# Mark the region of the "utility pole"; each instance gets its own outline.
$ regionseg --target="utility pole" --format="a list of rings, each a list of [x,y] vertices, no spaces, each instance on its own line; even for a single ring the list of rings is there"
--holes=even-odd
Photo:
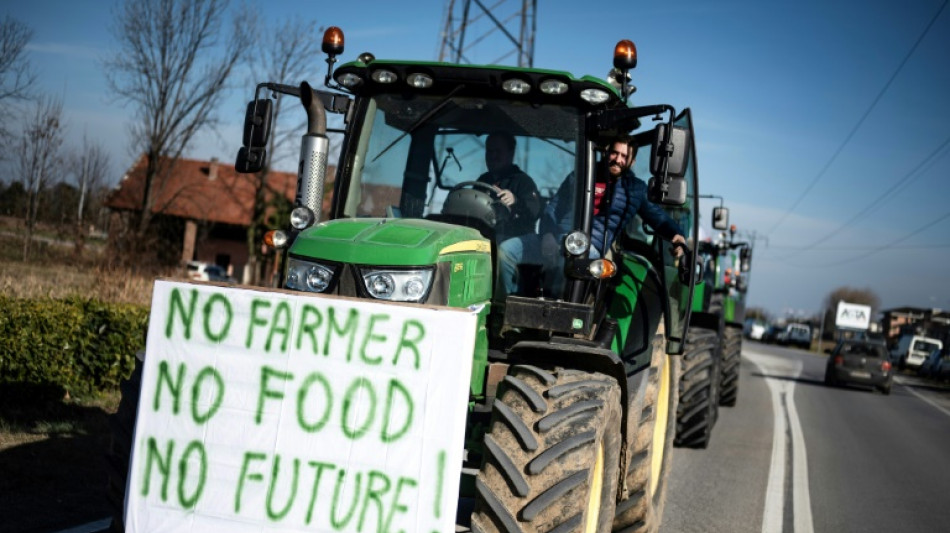
[[[447,0],[445,20],[440,37],[440,48],[437,60],[458,63],[501,64],[510,63],[509,58],[515,55],[514,66],[530,68],[534,66],[534,44],[536,24],[537,0],[498,0],[489,7],[481,0]],[[476,47],[491,37],[501,37],[502,47],[492,39],[492,50],[500,50],[503,54],[490,61],[481,60],[476,54]],[[504,46],[511,46],[506,52]]]
[[[822,353],[823,333],[824,326],[827,313],[827,308],[825,308],[822,313],[821,318],[819,332],[817,347],[817,351],[820,355]]]
[[[766,248],[768,245],[768,236],[764,235],[759,235],[757,231],[754,230],[750,232],[743,232],[746,239],[752,243],[752,248],[754,249],[756,240],[761,240],[765,241]]]

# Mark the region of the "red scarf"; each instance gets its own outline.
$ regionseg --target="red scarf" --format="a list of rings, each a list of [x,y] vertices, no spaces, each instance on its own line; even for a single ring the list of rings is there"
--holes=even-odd
[[[604,203],[604,197],[606,193],[607,189],[607,182],[597,181],[595,184],[594,193],[593,210],[595,216],[600,214],[601,207]]]

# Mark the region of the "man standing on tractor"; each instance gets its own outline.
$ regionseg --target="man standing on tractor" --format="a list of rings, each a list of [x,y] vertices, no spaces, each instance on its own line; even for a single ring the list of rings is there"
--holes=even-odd
[[[508,132],[496,132],[489,135],[486,141],[486,149],[485,158],[488,171],[480,176],[477,181],[491,185],[498,195],[498,200],[511,212],[507,223],[499,226],[498,242],[533,232],[541,209],[540,197],[534,180],[513,163],[516,145],[516,138]]]
[[[612,142],[600,163],[595,185],[590,254],[591,259],[603,257],[613,244],[618,234],[627,225],[634,215],[639,215],[659,236],[676,244],[685,244],[682,228],[661,208],[647,199],[647,184],[635,176],[631,169],[635,159],[636,148],[629,137],[622,137]],[[499,251],[500,272],[508,294],[517,291],[517,265],[527,258],[543,257],[546,269],[563,269],[563,257],[561,245],[565,236],[574,228],[570,227],[570,215],[573,204],[573,172],[565,180],[545,208],[540,219],[540,235],[528,234],[502,242]],[[676,246],[673,253],[678,257],[683,251]]]

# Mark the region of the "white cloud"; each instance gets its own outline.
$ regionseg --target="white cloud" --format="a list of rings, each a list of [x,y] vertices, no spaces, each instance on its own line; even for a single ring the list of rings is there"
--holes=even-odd
[[[97,48],[68,44],[47,42],[49,43],[37,43],[28,45],[27,49],[32,52],[66,57],[74,59],[97,60],[103,56],[104,52]]]

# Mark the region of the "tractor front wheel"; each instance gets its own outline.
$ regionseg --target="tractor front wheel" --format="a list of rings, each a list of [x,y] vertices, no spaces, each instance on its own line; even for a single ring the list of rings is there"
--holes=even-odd
[[[476,500],[472,523],[472,532],[565,531],[591,533],[611,532],[619,476],[621,412],[621,392],[617,382],[606,375],[566,369],[543,369],[531,366],[513,366],[499,388],[489,433],[485,436],[485,458],[476,478]]]
[[[736,406],[739,383],[739,374],[741,358],[741,349],[742,339],[741,330],[737,328],[726,327],[722,341],[721,352],[722,361],[721,368],[721,380],[719,405],[729,407]]]

